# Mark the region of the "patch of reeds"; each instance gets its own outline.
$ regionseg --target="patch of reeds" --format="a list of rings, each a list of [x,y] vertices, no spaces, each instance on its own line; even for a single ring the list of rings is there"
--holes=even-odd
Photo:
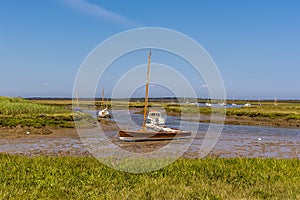
[[[38,128],[49,126],[65,128],[74,128],[74,120],[78,121],[83,120],[81,121],[87,120],[91,121],[92,117],[87,114],[78,112],[73,114],[71,109],[58,105],[45,105],[38,103],[31,102],[31,101],[19,98],[0,97],[0,127],[15,127],[19,125],[23,127],[24,126]]]

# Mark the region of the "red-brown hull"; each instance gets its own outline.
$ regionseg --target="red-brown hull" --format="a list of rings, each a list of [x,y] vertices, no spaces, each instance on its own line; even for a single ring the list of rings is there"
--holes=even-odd
[[[119,138],[124,141],[139,141],[158,140],[164,140],[181,139],[188,138],[191,136],[191,132],[190,131],[186,131],[166,132],[156,132],[144,131],[124,130],[120,130],[119,133]]]

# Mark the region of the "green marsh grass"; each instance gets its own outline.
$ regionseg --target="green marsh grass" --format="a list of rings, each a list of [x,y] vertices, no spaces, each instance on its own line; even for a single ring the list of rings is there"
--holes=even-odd
[[[54,106],[33,103],[27,100],[18,98],[0,97],[0,114],[5,115],[11,115],[30,114],[34,115],[35,114],[45,114],[60,113],[64,113],[69,112],[68,110],[62,107],[53,105]]]
[[[233,108],[226,108],[226,116],[247,116],[252,118],[259,117],[263,117],[273,119],[282,119],[289,120],[293,119],[300,120],[300,103],[291,102],[285,101],[280,102],[275,107],[273,102],[261,101],[259,106],[257,102],[250,102],[254,106],[249,107]],[[210,115],[212,112],[216,113],[220,113],[224,114],[224,109],[220,109],[216,108],[212,109],[208,107],[198,107],[194,105],[171,103],[149,102],[149,107],[160,107],[164,108],[169,115],[179,115],[183,112],[193,115],[198,113],[206,115]],[[143,109],[144,105],[144,102],[138,102],[116,101],[105,101],[103,105],[107,105],[110,109],[113,105],[113,109]],[[33,102],[38,104],[54,106],[57,105],[68,107],[72,104],[72,100],[34,100]],[[94,109],[98,109],[102,106],[102,101],[80,100],[80,107]],[[243,104],[246,101],[235,101],[235,103]],[[230,100],[229,103],[233,103]]]
[[[276,106],[272,105],[252,106],[252,107],[232,108],[228,108],[227,111],[227,115],[245,116],[252,117],[267,117],[273,119],[277,119],[279,118],[288,120],[291,119],[300,119],[300,104],[290,104],[286,103],[284,104],[280,104]]]
[[[82,118],[82,116],[73,116],[72,111],[72,100],[26,100],[19,98],[0,97],[0,126],[10,127],[14,127],[18,125],[25,126],[41,127],[45,126],[64,127],[74,127],[73,118]],[[259,118],[259,120],[273,120],[274,124],[277,124],[276,120],[283,120],[287,122],[297,123],[300,118],[300,103],[294,102],[281,102],[276,106],[271,102],[261,102],[261,106],[258,106],[258,103],[250,107],[234,108],[226,108],[226,116],[231,116],[240,117],[245,116],[251,118]],[[180,115],[184,113],[186,115],[193,115],[198,114],[205,115],[209,115],[213,112],[217,114],[220,113],[224,114],[225,110],[216,108],[212,109],[208,107],[198,107],[194,105],[172,103],[150,102],[148,107],[162,107],[168,115]],[[105,101],[104,104],[113,109],[140,109],[140,113],[142,113],[144,102],[110,101]],[[100,109],[103,101],[83,100],[79,100],[79,107],[83,109]],[[81,114],[75,113],[75,115],[83,115]]]
[[[190,160],[188,159],[180,159],[165,168],[153,172],[141,174],[133,174],[117,171],[102,164],[96,159],[88,157],[26,157],[0,154],[0,198],[3,199],[300,199],[300,159],[242,158],[210,158]]]
[[[300,120],[300,104],[290,103],[281,103],[276,106],[272,104],[264,104],[260,106],[256,106],[236,108],[226,108],[226,116],[245,116],[253,118],[258,117],[263,117],[273,119],[282,119],[289,120],[293,119]],[[216,108],[212,109],[209,107],[199,107],[192,105],[167,104],[164,104],[163,106],[168,114],[173,115],[178,115],[182,112],[187,113],[194,114],[198,113],[206,115],[210,115],[212,112],[216,113],[220,113],[224,114],[225,110],[222,108]]]
[[[82,113],[72,113],[71,108],[59,105],[46,105],[19,98],[0,97],[0,127],[15,127],[19,125],[24,126],[38,128],[48,126],[66,128],[74,128],[74,120],[87,120],[91,121],[92,117],[86,114]]]

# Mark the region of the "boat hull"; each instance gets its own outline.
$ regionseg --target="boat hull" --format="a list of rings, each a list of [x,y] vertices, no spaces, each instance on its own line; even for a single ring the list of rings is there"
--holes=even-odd
[[[189,131],[181,131],[171,132],[167,132],[159,131],[161,132],[143,131],[124,130],[120,130],[118,134],[119,134],[119,139],[125,141],[144,141],[163,140],[183,139],[187,139],[191,137],[191,132]]]
[[[109,114],[107,115],[100,115],[98,116],[98,120],[102,119],[111,118],[111,115]]]

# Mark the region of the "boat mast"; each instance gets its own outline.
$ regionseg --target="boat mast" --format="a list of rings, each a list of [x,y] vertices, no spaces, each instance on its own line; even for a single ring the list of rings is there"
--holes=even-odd
[[[102,90],[102,97],[101,110],[105,109],[104,108],[104,87]]]
[[[78,96],[78,92],[76,90],[76,99],[77,107],[79,110],[79,103]]]
[[[148,66],[147,70],[146,83],[145,101],[144,110],[144,116],[142,130],[146,131],[146,120],[147,116],[148,100],[149,87],[150,71],[150,63],[151,55],[151,51],[150,49],[148,56]]]
[[[277,106],[277,97],[274,97],[274,105]]]

